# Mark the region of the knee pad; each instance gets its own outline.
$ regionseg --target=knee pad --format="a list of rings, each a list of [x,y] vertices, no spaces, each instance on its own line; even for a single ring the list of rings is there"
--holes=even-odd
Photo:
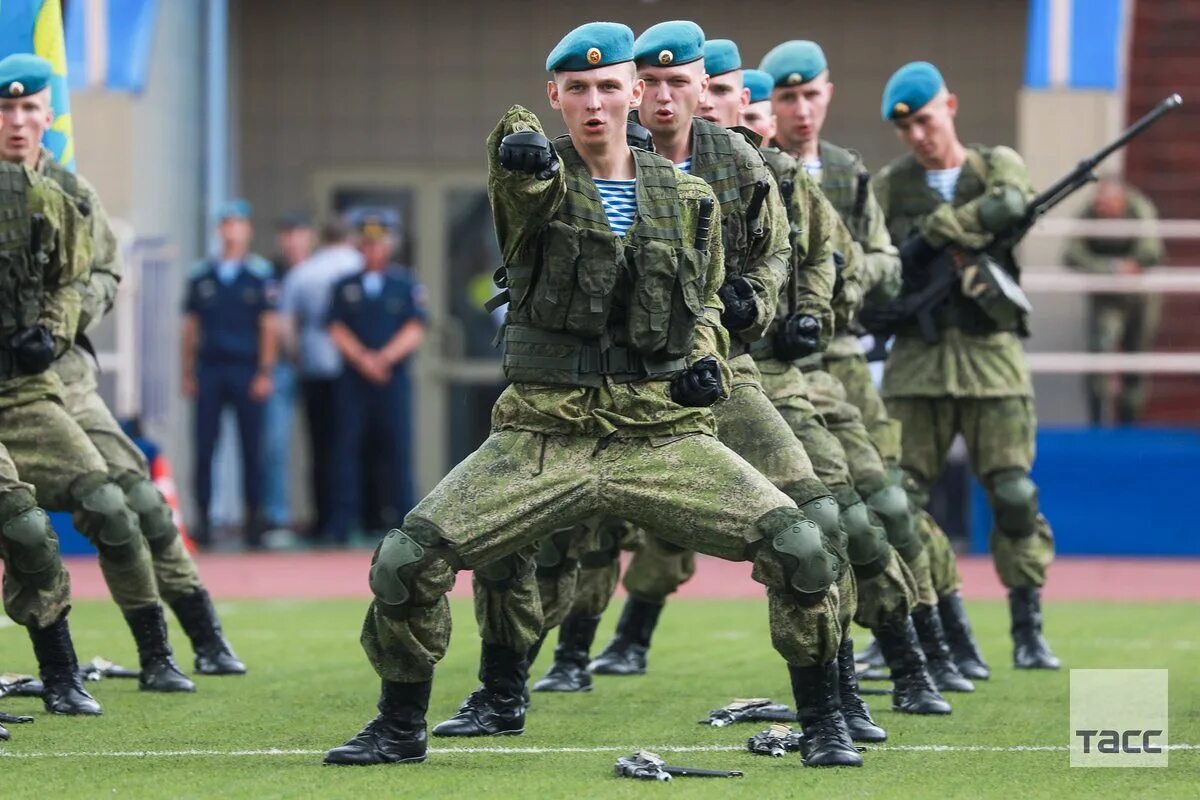
[[[413,581],[415,574],[427,559],[429,551],[403,531],[397,529],[389,532],[379,546],[372,561],[369,574],[369,585],[380,607],[386,615],[394,615],[404,609],[414,596]]]
[[[804,517],[814,522],[828,542],[838,542],[841,537],[838,502],[831,496],[819,497],[798,507]]]
[[[574,567],[574,560],[571,556],[571,546],[576,533],[576,528],[565,528],[554,532],[540,541],[535,558],[537,572],[542,575],[551,575],[560,574]]]
[[[1039,511],[1037,487],[1023,470],[1014,469],[998,473],[991,482],[991,496],[997,528],[1005,535],[1014,538],[1022,538],[1034,534]]]
[[[142,532],[154,554],[159,555],[178,539],[178,530],[171,510],[160,492],[148,478],[137,474],[118,480],[118,484],[124,489],[129,507],[137,514]]]
[[[794,508],[780,508],[767,512],[755,525],[763,537],[762,548],[768,552],[768,557],[780,565],[785,588],[807,599],[820,599],[840,577],[845,566],[841,561],[826,545],[826,538],[817,524]]]
[[[129,562],[134,560],[141,548],[141,531],[136,516],[126,503],[124,491],[103,473],[89,473],[76,480],[70,490],[78,505],[74,511],[81,521],[81,527],[102,555],[118,562]]]
[[[59,547],[46,514],[40,507],[34,506],[6,519],[0,527],[0,534],[8,560],[7,568],[20,577],[22,582],[35,589],[44,589],[50,587],[58,570],[59,556]]]
[[[842,525],[846,532],[848,541],[847,548],[848,559],[854,569],[856,578],[865,580],[880,574],[887,566],[890,560],[889,548],[885,531],[871,518],[870,511],[865,503],[860,501],[843,509],[841,515]]]
[[[906,562],[914,559],[921,551],[923,544],[917,532],[906,494],[899,485],[889,485],[866,498],[866,504],[883,522],[888,541],[899,553]]]

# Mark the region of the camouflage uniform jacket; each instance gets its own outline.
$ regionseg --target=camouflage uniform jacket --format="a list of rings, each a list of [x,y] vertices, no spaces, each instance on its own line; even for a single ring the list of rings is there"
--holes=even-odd
[[[513,382],[493,406],[493,430],[516,429],[555,435],[645,437],[670,437],[698,432],[715,433],[715,425],[710,409],[681,407],[670,398],[668,375],[622,383],[604,375],[598,386],[574,386],[529,382]],[[590,218],[593,229],[608,231],[607,220],[591,177],[573,149],[557,174],[546,180],[504,168],[497,159],[500,140],[511,132],[542,129],[536,115],[518,105],[508,111],[488,138],[489,177],[488,189],[501,256],[506,266],[529,259],[529,251],[537,247],[545,229],[558,219],[568,202]],[[724,277],[722,241],[714,215],[707,247],[708,257],[696,291],[700,307],[687,364],[709,355],[719,358],[726,392],[732,377],[723,358],[728,351],[729,339],[720,322],[721,305],[716,293]],[[715,197],[705,181],[679,172],[667,160],[642,153],[671,171],[676,186],[680,218],[669,223],[679,226],[683,242],[694,241],[701,199]],[[664,222],[662,211],[647,200],[650,188],[639,166],[636,219],[622,240],[627,247],[639,242],[640,232]],[[621,270],[611,291],[610,320],[626,316],[638,300],[632,296],[629,273]],[[515,322],[525,321],[524,312],[510,303],[506,323],[506,344]],[[576,257],[581,282],[590,279],[587,255]],[[612,337],[614,346],[624,345],[618,334]],[[559,140],[568,149],[570,141]]]
[[[4,262],[0,271],[0,353],[11,336],[21,329],[37,325],[45,326],[51,333],[59,356],[73,344],[80,314],[82,284],[92,258],[89,224],[68,195],[54,182],[21,165],[4,162],[0,164],[0,262]],[[3,352],[4,374],[0,378],[0,409],[61,395],[62,383],[52,371],[31,375],[18,374],[9,352]],[[37,253],[30,251],[36,241]]]
[[[979,205],[989,190],[998,186],[1015,186],[1029,198],[1033,193],[1026,167],[1018,154],[1010,148],[970,145],[957,182],[953,202],[948,204],[925,182],[925,171],[912,155],[903,156],[885,167],[876,178],[876,188],[893,242],[901,242],[917,231],[936,248],[951,243],[972,250],[981,250],[992,244],[992,237],[979,222]],[[884,377],[884,397],[958,397],[981,398],[1032,396],[1032,385],[1021,342],[1013,331],[971,332],[954,325],[941,330],[941,341],[933,345],[926,344],[914,330],[904,329],[897,336]],[[975,314],[973,302],[956,289],[947,305]]]
[[[1124,238],[1099,238],[1079,237],[1072,240],[1063,253],[1064,264],[1080,271],[1102,274],[1114,274],[1119,260],[1132,259],[1145,268],[1163,263],[1165,255],[1162,239],[1152,233],[1139,236]],[[1134,220],[1156,220],[1158,215],[1153,203],[1142,193],[1127,187],[1125,191],[1127,199],[1126,218]],[[1097,219],[1094,208],[1090,203],[1079,218],[1087,220]]]

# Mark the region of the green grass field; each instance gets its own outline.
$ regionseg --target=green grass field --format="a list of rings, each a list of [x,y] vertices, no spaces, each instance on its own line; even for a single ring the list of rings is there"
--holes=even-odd
[[[648,677],[597,679],[597,690],[585,695],[535,695],[525,736],[482,740],[436,740],[428,763],[378,768],[331,768],[320,765],[320,752],[354,734],[372,714],[377,684],[356,642],[361,602],[273,602],[222,603],[230,636],[252,670],[245,678],[200,678],[195,696],[154,696],[138,693],[134,681],[110,680],[91,686],[107,712],[99,719],[52,718],[42,713],[38,700],[0,700],[9,713],[35,713],[36,724],[12,727],[13,740],[0,745],[0,798],[58,798],[523,797],[644,797],[683,793],[690,797],[973,797],[1200,797],[1200,750],[1174,750],[1167,769],[1070,769],[1066,750],[1019,750],[1018,746],[1066,746],[1068,734],[1069,673],[1016,674],[1008,665],[1005,607],[995,602],[970,606],[995,677],[972,696],[951,696],[956,709],[950,718],[915,718],[886,711],[886,697],[869,698],[891,736],[887,745],[868,750],[863,770],[805,770],[796,754],[773,760],[737,750],[760,725],[715,729],[695,724],[709,710],[736,696],[768,696],[790,704],[786,671],[769,646],[762,603],[747,601],[680,601],[670,605],[656,636]],[[1200,640],[1197,636],[1195,604],[1121,605],[1095,603],[1052,605],[1047,624],[1057,651],[1069,667],[1164,667],[1170,670],[1171,742],[1200,744]],[[450,715],[475,683],[476,634],[469,604],[456,602],[454,642],[436,680],[430,724]],[[741,779],[675,779],[670,786],[614,778],[611,765],[623,749],[672,746],[710,748],[668,755],[675,764],[745,770]],[[81,603],[72,615],[78,649],[84,658],[98,654],[135,667],[132,643],[111,603]],[[0,628],[2,669],[33,672],[33,658],[23,629]],[[172,630],[181,661],[190,667],[191,653],[177,629]],[[609,614],[598,640],[607,640],[615,614]],[[539,676],[549,661],[549,646],[534,671]]]

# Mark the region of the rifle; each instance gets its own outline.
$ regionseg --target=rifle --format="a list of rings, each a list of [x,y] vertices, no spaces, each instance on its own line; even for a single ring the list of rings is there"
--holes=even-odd
[[[1021,217],[1009,230],[997,235],[990,249],[1004,251],[1014,247],[1038,220],[1072,194],[1097,179],[1094,170],[1106,158],[1124,146],[1182,103],[1180,95],[1173,94],[1163,100],[1111,142],[1092,155],[1081,160],[1072,170],[1030,201]],[[928,254],[909,268],[916,269],[928,266],[932,275],[924,287],[897,300],[896,316],[905,319],[915,317],[922,337],[928,344],[936,344],[940,339],[934,315],[959,282],[963,263],[969,255],[959,248],[951,247],[936,251],[926,247]],[[901,250],[909,249],[907,241]]]
[[[784,722],[795,722],[797,714],[785,705],[777,704],[766,698],[754,698],[750,699],[736,699],[723,708],[712,710],[706,719],[699,721],[699,724],[706,724],[716,727],[724,727],[735,723],[753,721]]]
[[[794,215],[792,203],[795,190],[795,182],[793,178],[786,178],[779,181],[779,186],[786,212],[789,225],[789,260],[795,252],[795,240],[797,233],[794,224]],[[798,304],[798,290],[794,264],[788,277],[787,295],[788,311],[789,316],[795,314]]]
[[[866,170],[857,174],[856,181],[855,200],[850,218],[846,224],[852,236],[857,239],[863,234],[861,230],[868,194],[868,186],[870,179],[870,174]]]
[[[669,781],[673,776],[686,777],[742,777],[744,772],[732,770],[713,770],[667,765],[662,758],[655,753],[645,750],[640,750],[627,756],[620,757],[614,765],[616,776],[648,780]]]
[[[788,752],[799,752],[801,748],[802,733],[793,730],[790,726],[783,724],[773,724],[768,728],[747,739],[747,748],[752,754],[776,757],[782,757]]]

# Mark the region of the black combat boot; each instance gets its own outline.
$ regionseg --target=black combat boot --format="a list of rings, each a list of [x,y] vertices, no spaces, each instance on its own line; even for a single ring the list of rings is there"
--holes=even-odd
[[[182,672],[174,660],[172,651],[168,641],[167,629],[162,607],[157,604],[124,613],[137,645],[141,670],[138,688],[143,691],[166,692],[195,692],[195,685]]]
[[[483,642],[479,675],[482,685],[471,693],[455,715],[434,727],[432,732],[434,736],[453,737],[471,737],[501,735],[519,735],[524,732],[525,712],[524,690],[528,672],[527,654],[499,645]]]
[[[1019,669],[1059,669],[1062,663],[1052,652],[1042,633],[1042,615],[1040,605],[1040,589],[1036,587],[1022,587],[1009,590],[1009,601],[1011,617],[1011,633],[1014,644],[1014,666]]]
[[[797,710],[797,720],[802,728],[801,752],[805,766],[818,767],[842,766],[857,767],[863,764],[863,758],[853,743],[841,712],[841,703],[839,695],[839,665],[835,660],[826,664],[808,667],[788,666]]]
[[[860,681],[886,681],[891,679],[886,668],[886,663],[880,650],[878,642],[873,639],[863,651],[856,653],[854,657],[856,664],[861,664],[867,667],[857,674]]]
[[[848,636],[842,641],[838,654],[839,689],[841,712],[852,740],[856,742],[882,742],[887,740],[887,732],[877,725],[870,715],[869,708],[860,695],[856,674],[852,639]]]
[[[983,657],[973,633],[960,592],[954,591],[939,599],[938,608],[946,638],[950,648],[951,654],[962,675],[971,680],[988,680],[990,676],[990,669]]]
[[[613,675],[644,675],[647,667],[647,651],[663,605],[648,602],[629,597],[626,601],[613,639],[588,667],[593,674]]]
[[[194,667],[196,672],[207,675],[245,675],[246,667],[238,658],[223,635],[222,629],[208,592],[203,588],[169,603],[192,644],[195,656]]]
[[[534,684],[533,690],[540,692],[584,692],[592,690],[592,679],[588,671],[589,653],[600,618],[599,616],[572,615],[564,619],[559,631],[559,642],[554,651],[554,661],[544,677]]]
[[[969,693],[975,690],[974,685],[961,675],[951,655],[937,608],[932,607],[919,606],[913,610],[911,615],[927,664],[927,670],[939,690]]]
[[[371,765],[425,761],[427,752],[426,723],[425,716],[428,706],[432,682],[400,683],[384,680],[382,684],[381,695],[378,704],[379,715],[367,724],[362,731],[342,745],[326,752],[324,764],[339,765]]]
[[[66,612],[56,622],[45,628],[28,628],[43,685],[42,696],[45,709],[51,713],[67,715],[98,715],[102,713],[101,705],[84,689],[79,673],[78,664],[67,621]]]
[[[950,704],[941,697],[927,671],[924,657],[911,618],[907,616],[875,628],[873,632],[890,669],[893,683],[892,709],[896,712],[918,714],[948,714],[952,711]]]

